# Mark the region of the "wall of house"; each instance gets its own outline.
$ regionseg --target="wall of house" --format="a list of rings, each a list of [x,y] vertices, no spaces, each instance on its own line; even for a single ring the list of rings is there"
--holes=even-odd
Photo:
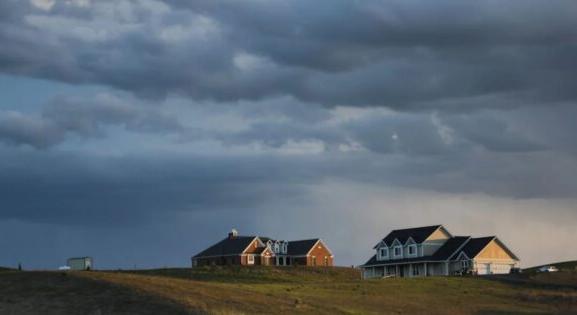
[[[453,275],[457,272],[459,272],[463,270],[462,262],[460,260],[458,261],[453,261],[449,262],[449,275]]]
[[[303,257],[305,256],[301,257],[291,257],[291,264],[294,265],[298,266],[301,265],[308,265],[308,261],[307,257]]]
[[[266,248],[261,254],[260,260],[260,264],[263,265],[268,266],[275,265],[275,258],[269,248]]]
[[[475,257],[480,260],[485,259],[501,259],[512,260],[513,258],[497,241],[493,240]]]
[[[331,257],[331,253],[329,251],[322,243],[323,242],[318,242],[315,246],[309,253],[309,257],[307,257],[307,265],[312,266],[333,266],[333,257]]]
[[[437,250],[451,237],[442,227],[429,236],[422,244],[422,248],[421,252],[423,256],[429,256],[433,254]]]
[[[444,262],[442,263],[428,263],[427,266],[427,274],[430,276],[440,276],[445,275],[445,264]]]

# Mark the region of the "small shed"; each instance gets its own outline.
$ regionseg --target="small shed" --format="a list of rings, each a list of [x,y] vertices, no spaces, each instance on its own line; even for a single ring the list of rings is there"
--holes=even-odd
[[[67,266],[72,270],[89,270],[93,269],[93,259],[90,257],[76,257],[74,258],[69,258],[67,261]]]

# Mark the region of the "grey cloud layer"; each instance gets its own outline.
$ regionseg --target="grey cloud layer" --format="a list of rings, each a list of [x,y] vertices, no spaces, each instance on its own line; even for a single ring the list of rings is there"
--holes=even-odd
[[[399,109],[414,108],[430,108],[431,102],[446,101],[458,102],[457,108],[468,110],[480,107],[478,97],[501,96],[480,105],[484,107],[522,106],[527,103],[576,100],[576,70],[577,4],[571,1],[489,1],[465,3],[457,1],[326,1],[320,2],[300,1],[165,1],[94,1],[88,6],[75,6],[73,2],[57,1],[50,11],[38,9],[24,1],[11,0],[3,3],[3,11],[12,13],[1,17],[0,71],[71,82],[99,83],[153,97],[176,93],[198,99],[211,99],[220,101],[251,100],[289,94],[301,100],[330,105],[381,105]],[[439,110],[443,104],[434,103]]]
[[[36,148],[45,149],[59,144],[65,141],[67,137],[73,135],[90,138],[102,136],[106,126],[117,125],[123,126],[128,130],[147,133],[170,133],[181,132],[183,128],[175,117],[164,114],[131,98],[124,99],[108,94],[101,94],[90,100],[74,97],[59,97],[52,99],[42,111],[40,115],[27,115],[14,111],[0,111],[0,141],[16,145],[29,145]]]

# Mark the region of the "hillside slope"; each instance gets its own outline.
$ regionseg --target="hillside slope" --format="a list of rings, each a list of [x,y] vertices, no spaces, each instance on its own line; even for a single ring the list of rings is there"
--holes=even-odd
[[[355,314],[387,314],[410,313],[445,314],[542,313],[577,312],[577,281],[573,287],[536,287],[530,282],[520,285],[500,281],[496,279],[446,277],[409,279],[361,280],[359,271],[348,268],[216,268],[151,270],[128,273],[83,273],[79,276],[110,282],[160,296],[186,306],[190,309],[210,313],[228,313],[233,312],[250,313]]]
[[[568,278],[571,286],[542,286],[529,278],[524,282],[504,282],[497,278],[467,278],[449,277],[409,279],[360,280],[359,271],[349,268],[221,268],[215,267],[194,269],[170,269],[115,272],[71,272],[64,275],[58,272],[5,272],[0,274],[0,313],[29,314],[176,314],[180,313],[231,314],[394,314],[402,313],[437,314],[520,314],[577,313],[577,278]]]
[[[188,310],[184,307],[171,301],[130,288],[118,286],[110,282],[104,282],[91,280],[84,277],[77,277],[71,274],[55,272],[27,272],[5,271],[0,273],[0,314],[150,314],[189,314]]]

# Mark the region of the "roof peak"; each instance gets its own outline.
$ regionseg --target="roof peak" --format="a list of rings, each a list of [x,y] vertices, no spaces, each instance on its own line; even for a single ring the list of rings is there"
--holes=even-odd
[[[444,226],[440,224],[438,225],[431,225],[425,226],[411,227],[409,228],[395,229],[391,231],[399,231],[410,230],[421,229],[438,228]]]

